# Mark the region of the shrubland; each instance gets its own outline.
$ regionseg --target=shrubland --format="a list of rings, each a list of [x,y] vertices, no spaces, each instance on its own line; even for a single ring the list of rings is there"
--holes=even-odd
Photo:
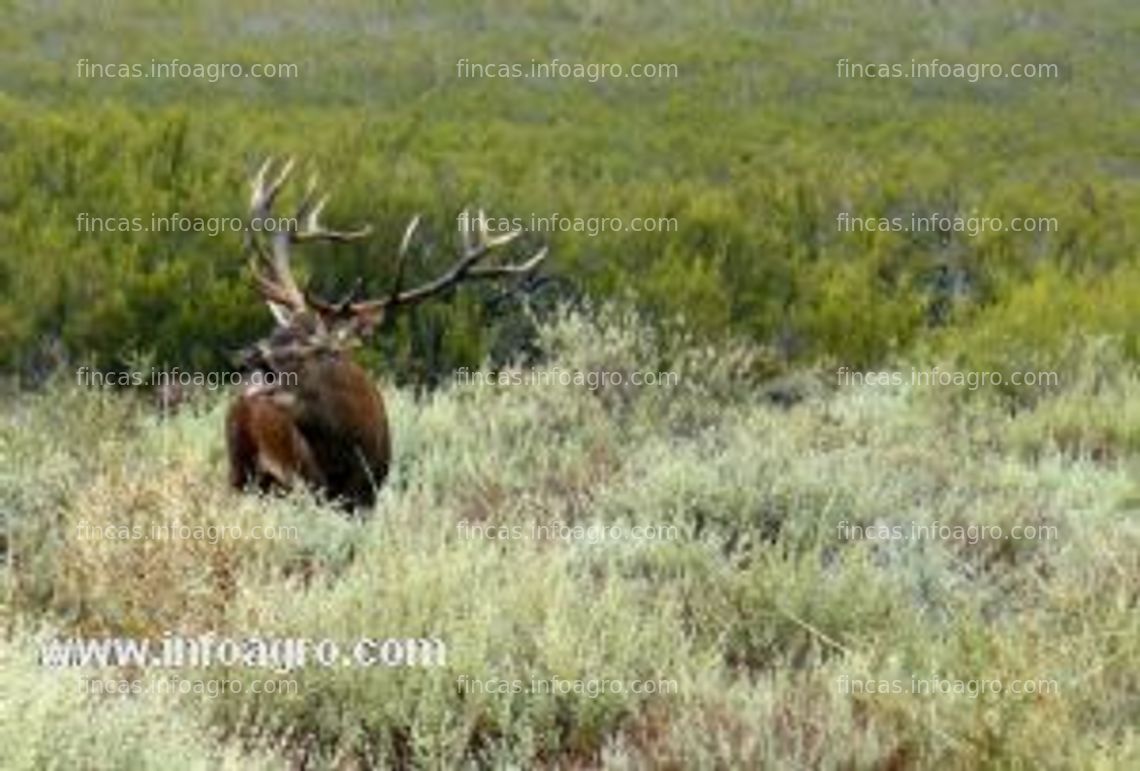
[[[8,4],[0,36],[0,638],[0,766],[7,768],[553,767],[566,768],[1134,768],[1138,762],[1137,476],[1140,430],[1136,52],[1137,10],[1122,0],[795,2],[394,2],[381,9],[354,0],[57,2]],[[394,421],[395,466],[375,508],[354,519],[310,495],[242,496],[227,489],[222,425],[227,393],[200,391],[177,411],[154,409],[150,395],[78,383],[76,369],[229,372],[234,351],[267,333],[271,320],[251,289],[239,231],[154,231],[150,218],[227,219],[245,214],[248,178],[266,156],[295,156],[333,192],[324,218],[331,226],[375,225],[371,241],[308,249],[297,270],[318,292],[339,297],[359,275],[370,294],[386,289],[405,222],[425,215],[411,270],[425,279],[451,259],[461,210],[482,205],[493,217],[664,218],[664,231],[526,233],[517,249],[552,248],[541,275],[505,289],[479,287],[407,314],[359,354],[375,373]],[[159,638],[166,634],[324,639],[431,637],[447,643],[446,663],[430,668],[301,668],[284,673],[215,665],[178,676],[243,683],[242,694],[90,694],[87,679],[161,680],[161,668],[49,668],[36,657],[52,638]],[[1056,79],[841,78],[842,62],[1057,63]],[[461,65],[555,60],[676,65],[676,78],[640,79],[465,78]],[[93,78],[85,66],[173,61],[298,64],[295,79]],[[1052,223],[1039,232],[846,232],[839,217],[1027,217]],[[501,693],[467,689],[464,682],[554,678],[672,683],[663,693]],[[93,531],[174,524],[287,533],[287,538],[96,539]],[[914,680],[1003,681],[1000,695],[852,692],[851,683]],[[982,388],[866,383],[863,374],[932,370],[1005,375]],[[553,372],[623,374],[622,385],[483,384],[457,375]],[[664,537],[489,539],[471,533],[527,527],[647,529]],[[631,373],[676,373],[673,385],[631,386]],[[290,679],[296,692],[253,694],[255,680]],[[1012,372],[1052,374],[1047,384],[1013,385]],[[92,233],[91,218],[144,223]],[[972,537],[1031,526],[1037,538]],[[1011,693],[1014,679],[1038,683],[1037,693]]]
[[[421,394],[387,384],[397,450],[394,474],[368,518],[351,519],[305,495],[260,498],[228,492],[217,426],[224,403],[216,397],[161,421],[147,402],[58,382],[9,401],[0,415],[10,594],[5,616],[5,768],[33,768],[79,762],[118,768],[295,762],[315,767],[403,766],[808,767],[1128,767],[1136,763],[1138,538],[1134,510],[1138,388],[1117,338],[1085,345],[1080,376],[1041,396],[1033,410],[1010,410],[1008,395],[949,387],[843,386],[806,371],[780,387],[797,395],[789,407],[755,378],[755,352],[744,343],[718,351],[660,336],[634,315],[605,309],[590,315],[566,312],[540,327],[547,369],[675,371],[681,377],[673,388],[454,384]],[[293,678],[296,694],[80,695],[81,678],[161,676],[163,672],[49,668],[35,664],[38,645],[55,636],[159,638],[171,630],[184,635],[332,638],[427,636],[447,643],[446,665],[433,668],[303,668],[286,673],[223,667],[179,672],[183,678]],[[464,693],[462,679],[616,679],[675,683],[675,693]],[[843,680],[937,679],[1032,680],[1047,692],[1024,694],[852,694]],[[292,532],[290,538],[151,541],[92,537],[93,528],[173,522]],[[485,538],[485,527],[618,527],[625,537]],[[868,528],[945,528],[924,538],[883,540]],[[1036,528],[1038,538],[1008,539],[1017,526]],[[634,539],[635,525],[657,535]]]
[[[849,9],[840,3],[671,2],[662,4],[400,3],[381,10],[349,0],[321,4],[240,2],[92,4],[70,1],[50,5],[18,3],[0,38],[0,366],[33,375],[58,358],[122,369],[138,354],[179,367],[227,368],[228,354],[268,328],[249,287],[240,233],[148,230],[152,216],[208,220],[244,216],[248,179],[265,156],[296,156],[331,188],[329,224],[372,222],[377,237],[353,248],[314,249],[301,269],[318,290],[340,295],[360,275],[371,292],[389,285],[393,253],[408,218],[420,211],[425,224],[414,270],[426,276],[455,250],[459,211],[481,205],[493,216],[672,220],[663,231],[530,233],[519,250],[547,241],[554,255],[532,295],[547,306],[585,294],[604,299],[629,298],[658,321],[683,313],[690,329],[712,341],[744,335],[797,364],[829,356],[852,366],[867,367],[932,340],[945,355],[988,356],[1011,368],[1010,356],[1050,356],[1070,328],[1125,335],[1136,348],[1136,106],[1132,99],[1135,11],[1120,0],[927,4],[890,0]],[[490,352],[517,353],[520,320],[488,290],[406,318],[379,356],[410,381],[444,377],[453,367],[477,365]],[[850,78],[840,63],[935,61],[1057,65],[1056,77],[1034,79]],[[845,232],[837,219],[844,213],[861,218],[928,216],[1044,219],[1043,232]],[[675,76],[655,78],[467,78],[465,66],[554,61],[675,66]],[[90,78],[94,65],[171,63],[296,65],[296,78]],[[142,230],[89,233],[79,216],[142,220]]]

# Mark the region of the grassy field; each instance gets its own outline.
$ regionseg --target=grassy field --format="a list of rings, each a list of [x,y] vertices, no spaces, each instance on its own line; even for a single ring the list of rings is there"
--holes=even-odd
[[[1140,382],[1121,373],[1119,349],[1105,343],[1086,354],[1087,378],[1012,418],[1001,402],[962,390],[907,387],[828,387],[806,374],[783,386],[806,397],[795,409],[776,406],[747,380],[747,350],[725,357],[656,340],[628,316],[592,322],[572,315],[545,329],[544,342],[558,367],[586,372],[621,366],[655,372],[667,360],[683,385],[667,389],[454,386],[420,399],[389,388],[400,451],[397,468],[370,521],[361,524],[303,498],[260,500],[224,491],[216,400],[158,423],[149,407],[63,385],[17,399],[2,412],[3,504],[13,513],[9,633],[4,645],[3,767],[189,768],[290,760],[313,767],[519,767],[1130,768],[1140,759],[1136,733],[1140,660],[1136,607],[1140,541],[1135,515]],[[72,635],[159,638],[166,632],[339,639],[427,634],[448,644],[447,666],[431,669],[303,669],[282,675],[238,667],[183,671],[183,678],[254,680],[276,675],[299,682],[297,694],[82,696],[80,678],[110,677],[106,671],[38,667],[35,642]],[[676,683],[671,693],[461,694],[462,676],[479,679],[648,680]],[[173,521],[214,527],[292,526],[291,538],[146,541],[93,537],[94,528],[149,526]],[[473,527],[559,524],[617,527],[624,537],[487,540]],[[1042,693],[909,693],[911,679],[1033,681]],[[898,542],[857,536],[857,528],[937,526],[978,529]],[[853,693],[842,678],[899,682],[905,693]],[[993,539],[1019,526],[1040,529],[1037,539]],[[632,538],[637,525],[653,528],[658,538]]]
[[[0,768],[798,768],[1140,768],[1140,237],[1140,10],[1125,0],[587,2],[301,1],[110,2],[7,2],[0,46]],[[355,519],[303,493],[274,497],[235,494],[225,486],[224,391],[201,390],[176,412],[156,410],[146,390],[89,388],[77,380],[80,365],[115,373],[155,365],[216,374],[272,324],[250,287],[238,232],[84,231],[79,218],[242,217],[249,176],[264,156],[297,155],[329,183],[329,224],[374,223],[377,237],[353,247],[314,248],[299,269],[320,291],[341,293],[358,274],[369,291],[389,286],[391,258],[408,217],[425,214],[413,270],[423,279],[449,261],[458,211],[471,204],[497,215],[672,219],[667,232],[527,233],[517,251],[549,244],[543,278],[508,294],[484,287],[414,312],[359,356],[374,369],[392,418],[396,466],[374,509]],[[358,666],[50,667],[42,658],[52,640],[211,635],[218,638],[435,639],[447,648],[440,666]],[[843,60],[856,63],[1056,63],[1054,78],[841,78]],[[1055,222],[1046,232],[844,232],[839,215],[1031,218]],[[463,64],[550,62],[676,65],[672,78],[477,78]],[[93,77],[91,66],[182,62],[297,65],[291,79]],[[623,373],[625,385],[479,384],[472,373],[508,372],[518,380],[550,373]],[[911,370],[1003,374],[1002,385],[919,385]],[[122,537],[173,524],[199,530],[182,538]],[[670,384],[631,386],[633,373],[670,373]],[[134,684],[132,693],[91,693],[95,681]],[[1051,376],[1044,385],[1010,385],[1013,372]],[[896,383],[867,382],[866,373],[900,373]],[[554,694],[531,691],[554,677],[566,687]],[[161,693],[172,677],[190,692]]]

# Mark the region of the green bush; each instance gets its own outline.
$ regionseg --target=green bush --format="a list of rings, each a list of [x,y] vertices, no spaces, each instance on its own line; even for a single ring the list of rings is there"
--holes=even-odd
[[[381,12],[344,0],[327,6],[319,24],[294,3],[276,7],[272,17],[242,3],[196,6],[177,41],[155,31],[171,11],[166,4],[141,2],[98,17],[100,37],[88,36],[95,11],[77,2],[22,9],[4,33],[5,93],[0,102],[0,367],[9,372],[40,369],[55,339],[69,358],[119,368],[135,353],[184,368],[229,368],[228,353],[264,333],[270,322],[247,284],[238,233],[78,233],[76,217],[231,217],[243,214],[246,179],[265,155],[298,155],[333,187],[330,223],[374,222],[377,238],[356,248],[312,249],[299,269],[323,291],[341,293],[358,274],[371,292],[389,285],[388,266],[404,224],[415,211],[426,215],[417,278],[443,266],[456,241],[455,217],[467,205],[481,205],[498,217],[673,218],[667,232],[535,233],[519,249],[550,242],[546,274],[600,299],[630,298],[662,321],[680,314],[705,339],[746,336],[797,360],[830,357],[860,368],[880,364],[944,328],[964,336],[1046,274],[1060,284],[1096,282],[1135,262],[1134,223],[1140,203],[1128,174],[1136,107],[1112,95],[1127,86],[1128,46],[1111,31],[1129,26],[1130,9],[1118,0],[1098,0],[1095,10],[1055,0],[1023,30],[1005,23],[1019,4],[916,9],[892,0],[853,16],[837,8],[726,6],[623,10],[604,4],[588,14],[542,3],[471,9],[444,2]],[[495,293],[483,291],[416,316],[382,346],[375,363],[434,382],[455,366],[474,366],[492,349],[506,361],[527,348],[514,334],[521,315],[496,313]],[[1056,80],[861,79],[837,77],[837,61],[1052,61],[1074,28],[1097,38],[1096,53],[1071,55]],[[293,79],[122,79],[79,77],[87,62],[294,62],[300,70]],[[861,218],[924,215],[1055,218],[1056,230],[1044,233],[842,233],[837,217],[845,212]],[[459,77],[456,62],[547,62],[676,63],[678,77],[658,80]],[[376,46],[353,35],[358,29],[376,30]],[[948,31],[969,28],[970,47]]]

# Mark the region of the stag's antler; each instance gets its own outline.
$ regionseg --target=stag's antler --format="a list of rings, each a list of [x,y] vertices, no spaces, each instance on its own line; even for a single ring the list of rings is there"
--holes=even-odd
[[[250,204],[250,229],[247,235],[247,247],[252,249],[251,268],[257,286],[280,325],[288,325],[295,314],[312,309],[329,318],[356,318],[361,328],[371,327],[391,309],[420,302],[465,281],[492,279],[530,273],[546,258],[545,246],[522,264],[482,266],[478,264],[494,249],[514,241],[522,232],[517,230],[498,236],[490,234],[483,210],[475,220],[478,227],[476,240],[466,226],[462,231],[463,250],[459,259],[438,277],[411,290],[401,291],[410,246],[420,220],[418,215],[409,222],[400,243],[392,288],[384,299],[358,300],[362,281],[358,279],[352,291],[340,302],[327,302],[300,288],[293,277],[289,264],[290,248],[293,244],[319,240],[337,242],[347,242],[363,238],[372,232],[370,225],[351,231],[332,231],[320,223],[319,216],[328,199],[327,195],[316,198],[316,177],[311,178],[295,217],[296,227],[272,231],[268,250],[260,239],[274,202],[293,169],[293,159],[288,160],[272,180],[267,182],[274,164],[271,158],[266,160],[253,180]],[[467,225],[473,220],[467,211],[460,219]]]
[[[349,307],[353,313],[374,315],[402,305],[410,305],[446,291],[452,287],[467,280],[493,279],[532,272],[547,256],[547,248],[543,247],[526,261],[520,264],[485,266],[477,266],[492,250],[515,240],[522,232],[517,230],[498,236],[490,235],[484,211],[480,210],[477,220],[478,225],[477,240],[473,242],[470,229],[462,228],[463,253],[453,265],[438,277],[415,288],[404,292],[400,291],[408,244],[418,223],[418,218],[413,220],[407,228],[399,253],[395,281],[387,298],[352,303]],[[466,210],[461,218],[465,224],[473,221]]]
[[[297,284],[290,268],[290,249],[293,244],[321,240],[335,242],[347,242],[365,237],[371,233],[371,226],[365,226],[353,231],[330,230],[320,223],[319,216],[328,200],[328,195],[316,198],[317,180],[315,175],[311,177],[303,197],[291,222],[287,222],[288,227],[274,228],[270,231],[270,245],[267,249],[261,238],[266,232],[266,222],[270,217],[275,200],[292,173],[295,164],[292,158],[288,159],[270,182],[266,182],[274,165],[274,158],[267,158],[251,183],[250,220],[246,243],[254,251],[250,265],[256,284],[279,323],[288,324],[293,315],[301,312],[313,304]]]

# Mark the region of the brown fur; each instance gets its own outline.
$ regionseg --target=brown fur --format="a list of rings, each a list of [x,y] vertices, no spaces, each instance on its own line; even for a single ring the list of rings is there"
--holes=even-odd
[[[287,375],[296,378],[272,387],[249,387],[240,393],[227,414],[227,441],[229,453],[231,486],[241,489],[253,484],[264,490],[289,490],[301,483],[352,508],[373,506],[375,494],[387,477],[391,453],[388,423],[382,398],[366,372],[343,351],[322,351],[304,357]]]

